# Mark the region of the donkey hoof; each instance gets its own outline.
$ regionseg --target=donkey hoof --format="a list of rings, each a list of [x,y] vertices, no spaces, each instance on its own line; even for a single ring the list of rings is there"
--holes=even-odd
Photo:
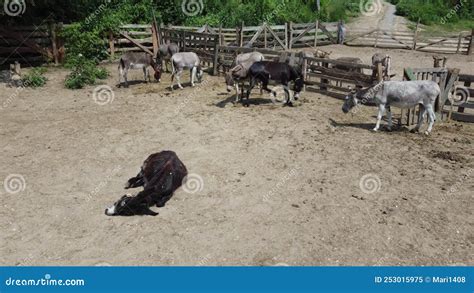
[[[390,127],[388,127],[386,128],[387,132],[392,132],[392,128]]]
[[[374,132],[378,132],[378,128],[375,128],[371,130]]]
[[[412,133],[418,133],[419,131],[419,129],[415,128],[414,128],[409,131]]]
[[[428,136],[431,134],[429,131],[425,131],[424,133],[427,137]]]
[[[288,102],[287,104],[286,102],[286,106],[290,107],[294,107],[294,106],[292,102]]]

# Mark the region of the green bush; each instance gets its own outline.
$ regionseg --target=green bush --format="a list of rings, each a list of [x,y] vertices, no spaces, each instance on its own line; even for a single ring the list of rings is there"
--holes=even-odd
[[[391,0],[389,1],[397,6],[397,14],[404,16],[415,22],[419,19],[421,23],[428,25],[436,24],[457,23],[463,20],[472,20],[474,17],[474,1],[462,0]]]
[[[65,80],[65,84],[66,88],[73,89],[78,89],[82,88],[86,85],[92,85],[96,83],[96,79],[105,79],[108,77],[108,73],[105,68],[97,67],[96,63],[86,58],[81,54],[70,58],[67,66],[71,68],[71,73],[67,76]]]
[[[37,67],[32,69],[29,73],[23,76],[22,81],[23,86],[28,87],[40,87],[44,86],[47,80],[47,79],[44,75],[44,73],[48,70],[44,67]]]

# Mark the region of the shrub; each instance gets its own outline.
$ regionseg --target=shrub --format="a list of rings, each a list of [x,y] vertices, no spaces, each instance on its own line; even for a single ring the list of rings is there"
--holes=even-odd
[[[78,89],[82,88],[86,85],[91,85],[96,83],[96,79],[104,79],[108,77],[108,73],[105,68],[97,67],[95,62],[84,57],[84,56],[80,54],[70,58],[67,66],[71,68],[71,73],[67,76],[65,80],[65,84],[66,88],[73,89]]]
[[[48,70],[44,67],[37,67],[32,69],[29,73],[23,76],[22,81],[23,86],[28,87],[40,87],[44,86],[47,80],[47,79],[44,75],[44,73]]]

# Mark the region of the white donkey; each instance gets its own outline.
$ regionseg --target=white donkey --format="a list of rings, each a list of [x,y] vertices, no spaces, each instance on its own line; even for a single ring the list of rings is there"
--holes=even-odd
[[[183,88],[180,82],[180,77],[184,69],[190,69],[191,75],[191,86],[195,87],[194,86],[194,82],[197,77],[198,82],[201,82],[203,74],[203,71],[200,65],[200,58],[193,52],[183,52],[179,53],[175,53],[171,58],[172,68],[171,84],[171,91],[174,87],[173,81],[176,76],[177,83],[180,89],[184,89]]]
[[[415,80],[417,81],[382,81],[374,86],[367,89],[363,89],[358,91],[352,91],[346,98],[342,108],[343,112],[348,113],[354,107],[360,103],[364,103],[371,100],[378,106],[378,112],[376,125],[373,131],[379,131],[380,123],[386,109],[388,110],[388,129],[390,132],[392,125],[392,115],[390,110],[390,106],[408,109],[420,104],[421,108],[418,123],[414,130],[419,131],[424,120],[425,112],[428,112],[429,118],[429,125],[425,134],[429,134],[432,130],[435,119],[434,105],[437,98],[440,94],[440,88],[438,84],[432,81]]]
[[[237,55],[234,62],[233,61],[233,66],[225,76],[227,88],[227,92],[231,92],[232,88],[234,88],[236,92],[236,98],[235,102],[239,102],[239,82],[243,82],[243,81],[247,76],[249,68],[256,62],[265,60],[264,56],[259,52],[248,52],[250,53],[245,53]]]

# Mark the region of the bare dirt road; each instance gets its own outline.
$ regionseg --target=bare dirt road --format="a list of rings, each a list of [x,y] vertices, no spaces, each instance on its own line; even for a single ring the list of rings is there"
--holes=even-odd
[[[362,11],[366,11],[358,17],[346,25],[350,31],[351,30],[362,31],[360,30],[368,31],[374,29],[379,28],[386,32],[393,31],[404,31],[408,30],[409,21],[403,17],[396,15],[396,6],[388,2],[379,0],[373,2],[373,5],[366,6],[362,6]]]
[[[93,87],[74,91],[63,89],[65,70],[51,68],[47,74],[49,81],[44,88],[17,91],[0,83],[0,126],[1,167],[0,265],[386,265],[473,265],[474,221],[472,216],[474,152],[474,125],[458,123],[436,123],[432,136],[413,134],[404,128],[391,132],[372,133],[375,109],[363,108],[354,115],[341,113],[341,101],[314,93],[305,93],[294,109],[273,104],[268,97],[254,93],[251,107],[231,106],[232,97],[225,91],[223,78],[205,76],[205,81],[196,87],[173,92],[168,91],[169,75],[165,75],[161,84],[134,84],[128,89],[115,89],[116,64],[107,66],[114,76],[105,81],[114,89],[114,100],[99,106],[92,98]],[[163,150],[174,150],[198,180],[193,194],[180,188],[164,208],[154,208],[159,216],[106,217],[103,210],[125,193],[123,186],[128,178],[135,175],[144,159],[150,154]],[[392,50],[393,65],[399,73],[404,66],[431,66],[431,56],[425,53]],[[375,51],[370,48],[353,48],[332,46],[335,55],[360,56],[367,62]],[[467,56],[452,56],[449,64],[472,74],[472,64]],[[129,78],[141,78],[140,72],[134,71]]]

